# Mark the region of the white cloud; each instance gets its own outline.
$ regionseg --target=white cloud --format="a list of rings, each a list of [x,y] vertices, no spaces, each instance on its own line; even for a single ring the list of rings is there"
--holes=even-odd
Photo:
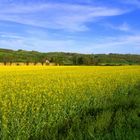
[[[103,53],[133,53],[140,54],[140,35],[138,34],[136,35],[125,35],[117,37],[113,36],[115,37],[108,37],[101,39],[103,38],[98,38],[97,42],[89,44],[88,48],[85,49],[89,50],[89,52],[101,53],[105,52]]]
[[[29,46],[30,48],[30,50],[34,50],[46,52],[53,51],[71,51],[75,49],[76,41],[71,39],[64,39],[50,38],[46,36],[48,38],[38,38],[38,36],[36,37],[29,37],[17,35],[10,33],[9,34],[5,33],[0,33],[0,48],[4,48],[17,49],[22,49],[29,50]]]
[[[14,35],[10,34],[12,35],[6,35],[2,38],[0,40],[0,47],[4,48],[17,49],[23,49],[28,50],[30,47],[30,50],[35,50],[44,52],[57,51],[73,52],[86,53],[133,53],[140,54],[140,34],[132,35],[127,35],[115,37],[98,37],[93,39],[85,40],[66,39],[48,38],[44,39],[35,37],[29,37],[31,38],[19,36]]]
[[[123,25],[118,26],[118,29],[124,31],[130,31],[131,30],[130,26],[126,23],[121,24]]]
[[[96,22],[101,19],[107,17],[111,16],[115,16],[124,14],[130,10],[126,10],[119,8],[115,8],[103,6],[89,5],[71,4],[57,3],[23,4],[23,3],[19,5],[12,4],[6,5],[0,5],[0,20],[5,21],[9,21],[33,26],[42,27],[49,29],[62,29],[68,31],[84,31],[90,29],[87,25],[88,22]],[[73,37],[75,34],[72,33],[71,39],[66,36],[70,35],[65,32],[59,31],[54,33],[59,34],[57,39],[57,35],[53,35],[53,32],[42,29],[34,28],[29,30],[25,28],[23,33],[19,31],[14,31],[18,33],[16,34],[10,33],[0,33],[0,47],[15,49],[26,49],[42,51],[64,51],[73,52],[92,53],[90,52],[99,53],[122,52],[127,52],[131,53],[135,52],[140,53],[140,35],[134,35],[115,37],[109,37],[103,36],[101,39],[97,34],[97,37],[92,39],[91,35],[87,40],[89,35],[82,37]],[[124,22],[123,24],[117,25],[108,24],[107,26],[112,29],[117,30],[128,32],[132,33],[132,29],[130,25]],[[17,35],[19,32],[24,35]]]
[[[118,30],[127,32],[131,32],[132,30],[130,26],[130,25],[125,22],[119,25],[115,25],[108,23],[110,24],[104,24],[105,26],[115,30]]]
[[[22,24],[26,24],[28,25],[42,27],[52,29],[63,29],[71,31],[83,31],[88,30],[88,28],[85,23],[92,22],[93,22],[100,18],[111,16],[115,16],[123,14],[129,11],[124,9],[107,7],[103,6],[83,5],[76,4],[54,3],[47,3],[41,4],[43,3],[40,4],[29,4],[27,5],[23,4],[18,5],[10,4],[5,6],[1,5],[0,8],[0,20],[15,22]]]

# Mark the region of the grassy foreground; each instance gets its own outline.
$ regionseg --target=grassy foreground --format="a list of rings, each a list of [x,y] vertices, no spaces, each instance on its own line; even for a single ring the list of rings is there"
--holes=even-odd
[[[79,67],[74,66],[68,67],[58,67],[36,66],[23,66],[19,67],[13,66],[12,67],[8,66],[7,67],[1,66],[0,69],[0,139],[3,140],[72,140],[96,140],[100,139],[111,140],[117,139],[130,140],[138,140],[140,136],[140,66],[131,66],[109,67],[89,67],[83,66]]]

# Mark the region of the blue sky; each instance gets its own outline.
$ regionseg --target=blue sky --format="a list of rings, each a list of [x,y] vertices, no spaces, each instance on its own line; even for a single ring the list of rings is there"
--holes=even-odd
[[[43,52],[47,52],[62,51],[67,52],[90,53],[129,53],[140,54],[140,0],[0,0],[0,48],[16,49],[35,50]]]

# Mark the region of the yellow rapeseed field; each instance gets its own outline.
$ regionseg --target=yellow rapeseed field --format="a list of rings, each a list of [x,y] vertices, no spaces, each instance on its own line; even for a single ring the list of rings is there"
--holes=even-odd
[[[74,139],[77,135],[77,139],[93,139],[103,137],[108,138],[109,136],[104,134],[113,132],[110,137],[116,137],[115,133],[118,133],[126,138],[124,135],[125,131],[126,123],[131,127],[131,120],[138,125],[137,121],[139,121],[138,113],[139,113],[137,104],[140,103],[137,99],[139,97],[138,93],[133,96],[133,92],[136,92],[133,87],[138,87],[140,82],[140,66],[120,66],[116,67],[92,66],[39,66],[1,66],[0,69],[0,140],[10,140],[45,139]],[[132,138],[137,138],[139,137],[138,133],[131,133]],[[132,118],[128,120],[125,117],[126,112]],[[116,120],[112,120],[113,116],[118,117]],[[103,135],[98,136],[98,132]],[[115,121],[116,123],[110,122]]]

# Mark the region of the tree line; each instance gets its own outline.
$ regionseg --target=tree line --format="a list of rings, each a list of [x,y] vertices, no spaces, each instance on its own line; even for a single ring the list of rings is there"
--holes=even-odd
[[[5,66],[8,62],[9,64],[21,62],[22,63],[26,63],[26,65],[29,65],[29,63],[34,63],[35,66],[37,63],[41,63],[43,65],[46,61],[47,60],[51,63],[53,63],[61,65],[140,65],[140,55],[132,54],[112,54],[114,53],[106,54],[85,54],[71,53],[59,52],[55,52],[43,53],[35,51],[17,50],[4,49],[0,49],[0,63],[3,63]]]

